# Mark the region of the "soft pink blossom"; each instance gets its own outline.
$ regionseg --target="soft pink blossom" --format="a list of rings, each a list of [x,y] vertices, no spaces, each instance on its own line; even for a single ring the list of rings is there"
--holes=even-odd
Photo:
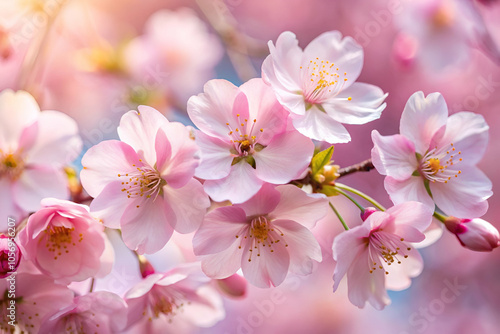
[[[89,333],[104,334],[115,333],[121,330],[125,327],[127,320],[127,306],[123,299],[114,293],[103,291],[98,291],[74,298],[73,303],[47,316],[40,329],[40,333],[64,334],[69,333]]]
[[[192,177],[199,161],[194,157],[198,150],[195,141],[191,139],[189,130],[182,124],[169,121],[155,109],[141,105],[138,111],[130,111],[122,117],[118,131],[121,141],[113,140],[102,142],[88,150],[82,159],[81,181],[85,189],[94,199],[90,206],[92,212],[101,219],[104,225],[111,228],[120,228],[125,245],[139,253],[153,253],[161,249],[170,238],[174,230],[181,233],[193,232],[201,223],[207,208],[210,204],[201,184]]]
[[[369,84],[355,82],[360,74],[363,64],[363,48],[350,37],[343,38],[339,31],[330,31],[322,34],[316,38],[303,50],[298,46],[298,41],[292,32],[283,32],[276,41],[276,46],[269,42],[270,55],[265,59],[262,68],[263,79],[270,84],[281,104],[285,106],[291,113],[294,127],[304,135],[313,139],[333,143],[344,143],[349,142],[351,138],[348,132],[341,123],[350,124],[363,124],[379,118],[386,105],[383,101],[387,95],[378,87]]]
[[[406,201],[419,201],[433,208],[435,204],[448,215],[470,218],[481,216],[487,211],[488,205],[487,200],[491,195],[492,184],[485,174],[475,166],[484,154],[488,141],[488,126],[482,116],[471,112],[459,112],[448,117],[448,108],[441,94],[433,93],[424,98],[423,92],[417,92],[410,97],[401,116],[400,134],[389,136],[381,136],[375,129],[372,133],[373,147],[372,154],[373,164],[381,175],[387,175],[385,179],[385,187],[395,205]]]
[[[24,273],[20,273],[5,279],[0,279],[0,320],[0,332],[5,333],[13,333],[14,328],[25,333],[39,333],[40,326],[44,318],[48,315],[61,309],[71,304],[73,297],[73,292],[65,286],[54,283],[53,279],[43,275]],[[9,323],[12,319],[17,326],[13,327]],[[12,304],[15,304],[13,312],[12,310]]]
[[[257,193],[264,183],[283,184],[299,177],[309,165],[314,149],[313,142],[293,129],[287,129],[287,113],[277,100],[272,90],[260,79],[252,79],[238,87],[225,80],[211,80],[204,86],[204,93],[192,97],[188,102],[188,113],[192,121],[200,130],[196,135],[196,140],[201,149],[201,160],[195,176],[205,179],[204,186],[206,193],[216,201],[230,200],[235,203],[244,202]]]
[[[204,83],[214,75],[214,67],[222,58],[223,50],[220,42],[215,35],[209,32],[205,23],[191,9],[182,8],[175,11],[163,10],[156,11],[145,24],[145,33],[131,41],[125,50],[126,63],[134,78],[141,81],[146,77],[151,78],[147,83],[167,90],[167,94],[171,95],[183,103],[192,95],[200,91]]]
[[[11,216],[19,220],[21,215],[37,210],[40,206],[40,201],[46,197],[68,198],[69,194],[67,183],[67,179],[62,167],[72,162],[80,152],[82,143],[78,133],[77,124],[68,116],[56,111],[40,111],[38,104],[30,94],[24,91],[13,92],[12,90],[5,90],[0,93],[0,190],[3,195],[0,204],[0,215],[4,217]],[[0,223],[0,230],[7,230],[7,218]]]
[[[490,223],[480,218],[470,219],[461,219],[454,217],[448,217],[444,222],[447,229],[455,235],[463,247],[476,251],[491,251],[500,245],[500,235],[498,230]]]
[[[127,333],[148,333],[152,334],[169,333],[185,333],[189,326],[210,327],[225,317],[225,313],[220,295],[210,284],[210,279],[203,274],[198,263],[187,263],[165,273],[157,273],[150,275],[126,293],[125,300],[129,309],[128,314]]]
[[[296,186],[286,185],[274,187],[267,183],[258,193],[245,203],[215,209],[207,214],[202,225],[193,238],[194,252],[201,257],[203,271],[210,277],[218,279],[229,277],[241,268],[246,279],[253,285],[264,288],[281,284],[289,272],[305,275],[311,274],[314,262],[321,262],[322,258],[320,246],[310,230],[328,211],[327,201],[323,198],[312,198]]]
[[[23,252],[24,258],[33,262],[38,269],[43,273],[62,283],[68,283],[72,281],[82,281],[91,277],[104,276],[110,272],[113,256],[113,250],[109,245],[102,225],[90,214],[87,206],[77,204],[67,201],[49,198],[42,200],[41,209],[29,217],[26,227],[19,234],[19,244]]]
[[[11,275],[11,273],[16,271],[20,263],[21,257],[21,252],[17,244],[14,240],[14,238],[10,238],[6,235],[0,234],[0,278],[4,278]]]
[[[431,223],[433,211],[432,209],[418,202],[407,202],[395,206],[384,212],[374,212],[360,225],[342,233],[335,238],[333,245],[333,256],[337,264],[333,275],[334,283],[334,291],[336,291],[342,278],[347,274],[349,300],[356,306],[362,308],[368,302],[377,309],[382,309],[391,302],[385,289],[400,290],[408,288],[411,283],[410,278],[418,276],[423,268],[423,262],[421,256],[410,243],[421,242],[425,237],[423,232]]]

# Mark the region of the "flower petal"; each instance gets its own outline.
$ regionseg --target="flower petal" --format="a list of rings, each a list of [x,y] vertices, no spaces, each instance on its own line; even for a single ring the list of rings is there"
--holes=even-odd
[[[294,127],[305,136],[318,141],[325,141],[331,144],[338,143],[346,143],[350,141],[351,137],[343,125],[336,121],[324,112],[319,110],[315,104],[308,110],[307,110],[304,116],[295,116],[292,118]]]
[[[120,228],[120,221],[127,207],[134,200],[127,197],[127,194],[122,191],[123,187],[122,182],[118,180],[108,183],[98,195],[98,196],[93,199],[90,205],[90,210],[94,216],[98,218],[102,222],[104,226],[115,229]]]
[[[202,265],[202,270],[208,277],[216,279],[221,279],[226,278],[236,273],[241,266],[242,262],[242,256],[243,250],[239,248],[240,243],[234,238],[234,242],[226,249],[218,253],[214,254],[204,255],[200,257]]]
[[[274,210],[280,201],[280,192],[276,190],[274,186],[268,183],[265,183],[258,192],[247,201],[243,203],[234,205],[235,207],[240,208],[245,212],[246,216],[260,216],[269,214],[270,212]]]
[[[410,226],[422,232],[430,225],[432,220],[432,216],[434,212],[433,208],[418,202],[409,201],[394,206],[385,211],[386,214],[390,214],[394,219],[394,223],[396,226],[396,230],[393,234],[400,235],[397,231],[399,226],[406,225]]]
[[[405,180],[398,180],[390,176],[387,176],[384,181],[384,186],[394,204],[398,204],[409,201],[417,201],[422,203],[434,209],[434,202],[427,192],[425,188],[423,179],[420,177],[412,176]]]
[[[378,172],[383,175],[388,175],[398,180],[404,180],[411,176],[414,171],[418,169],[418,162],[415,153],[415,147],[413,143],[401,135],[381,136],[377,130],[372,130],[372,139],[374,146],[371,152],[372,161]]]
[[[209,136],[200,131],[196,131],[196,142],[200,148],[201,159],[198,167],[196,168],[195,175],[200,178],[207,180],[215,180],[227,177],[231,169],[231,164],[233,160],[230,151],[232,147],[232,143],[225,142],[218,138]]]
[[[259,190],[264,182],[257,177],[254,169],[249,164],[244,161],[241,161],[231,167],[231,173],[226,177],[219,180],[207,180],[204,184],[204,188],[206,192],[214,201],[221,202],[227,200],[229,200],[234,203],[241,203],[246,201],[256,194]]]
[[[422,91],[413,94],[409,99],[406,104],[400,120],[400,133],[415,144],[416,153],[425,154],[428,149],[432,139],[435,134],[442,126],[446,125],[448,114],[448,109],[445,101],[443,97],[440,93],[432,93],[425,97]]]
[[[269,144],[263,149],[253,154],[256,166],[256,176],[266,182],[277,184],[283,184],[299,177],[309,165],[314,151],[314,143],[308,138],[296,131],[288,131],[274,137]]]
[[[394,264],[390,266],[386,266],[385,269],[390,273],[385,276],[386,282],[386,288],[392,290],[396,291],[400,291],[408,288],[411,284],[411,278],[420,275],[423,269],[423,260],[421,256],[418,251],[412,248],[412,250],[408,252],[408,257],[401,259],[401,264]]]

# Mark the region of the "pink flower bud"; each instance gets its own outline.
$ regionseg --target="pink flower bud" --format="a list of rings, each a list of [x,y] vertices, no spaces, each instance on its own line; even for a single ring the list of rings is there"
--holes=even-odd
[[[0,278],[4,278],[8,276],[13,272],[15,272],[19,265],[21,256],[21,253],[17,245],[14,240],[0,233]]]
[[[449,217],[444,222],[444,223],[448,230],[456,235],[462,246],[475,251],[490,251],[499,246],[500,244],[500,236],[498,230],[490,223],[480,218],[470,219],[461,219],[453,217]]]
[[[243,297],[246,295],[247,287],[247,283],[246,279],[238,274],[234,274],[226,278],[216,280],[216,281],[221,292],[231,297]]]
[[[371,207],[366,207],[364,211],[360,213],[360,216],[363,221],[364,221],[373,213],[379,210],[375,209],[377,208]]]

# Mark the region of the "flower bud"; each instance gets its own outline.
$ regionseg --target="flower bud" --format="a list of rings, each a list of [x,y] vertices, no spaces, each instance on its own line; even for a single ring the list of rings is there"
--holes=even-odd
[[[0,233],[0,278],[4,278],[9,276],[13,272],[15,272],[19,265],[21,256],[21,253],[17,245],[14,240]]]
[[[499,246],[500,244],[500,236],[498,230],[490,223],[480,218],[470,219],[461,219],[453,217],[449,217],[443,222],[448,230],[456,235],[462,246],[475,251],[490,251]]]
[[[233,275],[223,279],[216,280],[218,284],[220,291],[227,295],[231,297],[245,297],[247,288],[247,283],[246,279],[238,274],[233,274]]]
[[[379,210],[375,209],[377,208],[371,207],[366,207],[360,214],[361,219],[364,221],[373,213]]]

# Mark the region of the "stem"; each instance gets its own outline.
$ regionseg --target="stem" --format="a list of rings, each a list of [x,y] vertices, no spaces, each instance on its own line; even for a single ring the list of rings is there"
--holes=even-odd
[[[339,178],[353,173],[362,171],[363,172],[367,172],[375,168],[373,164],[371,159],[368,159],[360,163],[354,165],[339,169],[338,174],[339,172]]]
[[[445,215],[438,213],[436,210],[433,215],[435,217],[443,223],[444,223],[444,221],[449,217],[443,216]]]
[[[365,211],[365,208],[362,206],[355,200],[349,195],[347,193],[340,189],[335,189],[337,192],[341,194],[347,198],[352,202],[363,212]]]
[[[332,209],[337,216],[346,231],[350,229],[348,227],[344,220],[340,214],[336,209],[330,201],[329,204]]]
[[[96,278],[92,277],[91,283],[89,291],[89,293],[92,293],[94,288],[95,279]]]
[[[360,191],[343,184],[337,183],[335,183],[335,187],[338,188],[348,191],[363,198],[372,204],[378,209],[382,211],[383,211],[387,210],[379,203],[376,200]]]

